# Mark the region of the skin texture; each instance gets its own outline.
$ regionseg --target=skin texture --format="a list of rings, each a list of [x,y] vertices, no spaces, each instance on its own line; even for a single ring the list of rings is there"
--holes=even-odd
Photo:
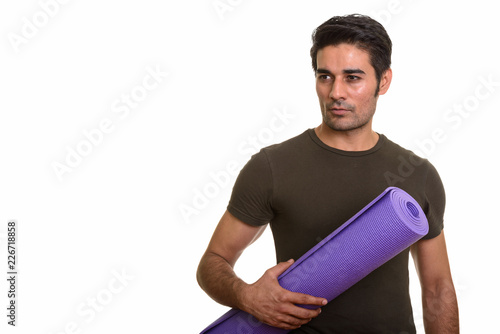
[[[318,67],[316,71],[316,90],[319,100],[323,121],[315,130],[319,138],[328,145],[345,151],[357,151],[368,150],[376,144],[378,136],[372,129],[372,121],[378,99],[375,93],[377,89],[377,83],[375,71],[370,62],[368,53],[351,44],[341,44],[337,46],[328,46],[318,51],[317,58]],[[385,94],[389,88],[393,72],[389,69],[382,75],[379,86],[379,95]]]
[[[418,242],[411,247],[411,252],[421,284],[424,325],[426,333],[459,333],[459,316],[458,305],[449,264],[444,234],[443,230],[438,237],[428,240],[422,240]]]
[[[216,301],[227,306],[241,309],[251,314],[264,323],[285,329],[296,329],[320,314],[321,307],[327,303],[324,298],[291,292],[280,287],[276,278],[292,264],[293,260],[280,263],[269,269],[254,284],[249,284],[238,278],[233,269],[236,262],[244,250],[254,242],[264,231],[265,227],[256,227],[247,224],[225,211],[200,262],[197,273],[197,279],[202,289]],[[351,44],[342,44],[335,46],[328,46],[318,51],[317,57],[316,86],[322,117],[322,123],[314,129],[319,138],[326,144],[337,149],[349,151],[361,151],[371,149],[378,142],[378,134],[372,130],[372,121],[379,95],[385,94],[389,88],[392,78],[392,70],[387,70],[381,77],[381,81],[377,82],[374,69],[366,52]],[[443,231],[438,237],[430,240],[421,240],[410,248],[420,280],[426,333],[458,333],[458,307],[449,265]],[[306,304],[318,306],[314,311],[295,306],[295,304]]]
[[[254,227],[243,222],[226,211],[220,221],[214,233],[207,249],[201,260],[198,268],[197,277],[200,286],[216,301],[227,306],[241,309],[253,315],[261,321],[270,325],[287,329],[296,329],[320,314],[321,309],[311,310],[295,306],[294,304],[306,304],[320,306],[326,305],[326,299],[288,291],[284,289],[279,285],[277,277],[291,265],[294,261],[282,262],[267,270],[259,280],[252,284],[248,284],[237,277],[233,270],[235,263],[244,250],[263,233],[265,227]]]

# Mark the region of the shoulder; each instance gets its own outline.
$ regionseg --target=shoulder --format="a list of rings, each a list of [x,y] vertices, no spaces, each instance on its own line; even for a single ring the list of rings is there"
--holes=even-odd
[[[428,162],[428,160],[417,155],[417,154],[410,150],[400,145],[386,137],[387,136],[380,134],[381,138],[383,138],[384,142],[384,148],[389,154],[401,156],[406,157],[411,157],[414,161],[415,164],[422,164]]]
[[[262,148],[256,153],[252,155],[250,159],[241,170],[240,175],[243,174],[247,176],[252,176],[252,178],[261,180],[266,178],[265,175],[273,175],[272,170],[277,166],[289,166],[291,161],[293,161],[302,150],[300,148],[309,138],[308,129],[302,133],[285,141]]]
[[[385,139],[384,147],[381,150],[387,164],[384,170],[384,176],[386,183],[390,186],[395,186],[410,190],[423,190],[422,196],[427,196],[429,191],[437,193],[444,193],[443,186],[438,171],[428,159],[420,157],[412,151],[401,146],[386,138]]]
[[[389,186],[395,186],[404,189],[418,201],[426,213],[430,221],[435,221],[442,227],[442,216],[443,216],[446,198],[443,184],[439,174],[435,167],[428,159],[420,157],[412,151],[401,146],[386,138],[385,137],[384,152],[388,159],[385,160],[391,161],[384,173],[385,180]]]
[[[312,141],[310,133],[311,129],[307,129],[307,130],[296,136],[282,142],[265,147],[257,154],[264,155],[269,159],[295,158],[299,154],[303,153],[311,145]]]
[[[425,158],[421,157],[409,149],[405,148],[389,139],[385,135],[381,135],[382,140],[384,140],[383,148],[382,153],[386,156],[388,160],[392,161],[397,164],[398,170],[398,174],[403,177],[407,177],[404,175],[411,173],[415,171],[426,174],[429,172],[437,172],[435,168],[429,160]]]

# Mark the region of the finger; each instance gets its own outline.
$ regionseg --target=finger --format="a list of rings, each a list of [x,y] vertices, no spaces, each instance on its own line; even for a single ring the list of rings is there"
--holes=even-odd
[[[294,262],[293,258],[292,260],[291,258],[289,261],[283,262],[278,263],[277,265],[269,269],[268,272],[273,278],[276,278],[288,269]]]
[[[309,305],[313,305],[322,306],[326,305],[328,301],[325,298],[317,297],[310,295],[301,293],[291,292],[290,293],[287,297],[290,302],[294,304]]]
[[[313,319],[311,318],[306,318],[304,319],[295,317],[291,315],[283,314],[278,315],[272,322],[268,323],[273,326],[282,328],[287,329],[295,329],[307,323]]]
[[[316,317],[321,313],[321,308],[316,308],[312,309],[306,308],[296,305],[290,303],[282,306],[280,310],[279,310],[281,315],[285,315],[293,317],[307,322]]]

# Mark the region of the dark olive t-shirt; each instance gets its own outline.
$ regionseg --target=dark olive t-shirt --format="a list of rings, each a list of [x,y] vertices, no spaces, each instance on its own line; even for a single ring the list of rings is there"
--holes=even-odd
[[[325,237],[335,230],[390,186],[396,186],[406,191],[419,203],[426,215],[429,223],[429,233],[423,238],[430,239],[439,235],[443,227],[445,196],[443,185],[435,168],[426,160],[399,146],[380,134],[377,144],[368,151],[342,151],[326,145],[318,138],[313,129],[309,129],[300,135],[281,143],[264,148],[252,157],[241,171],[235,183],[227,211],[249,225],[270,224],[275,244],[277,262],[285,261],[291,258],[297,259]],[[406,249],[322,308],[322,314],[293,333],[415,333],[409,290],[409,276],[408,269],[409,249]]]

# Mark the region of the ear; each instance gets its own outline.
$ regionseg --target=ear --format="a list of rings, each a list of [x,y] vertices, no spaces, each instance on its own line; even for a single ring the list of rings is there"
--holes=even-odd
[[[390,86],[392,79],[392,70],[390,67],[389,69],[385,71],[382,75],[379,86],[379,95],[381,95],[385,94],[388,90]]]

